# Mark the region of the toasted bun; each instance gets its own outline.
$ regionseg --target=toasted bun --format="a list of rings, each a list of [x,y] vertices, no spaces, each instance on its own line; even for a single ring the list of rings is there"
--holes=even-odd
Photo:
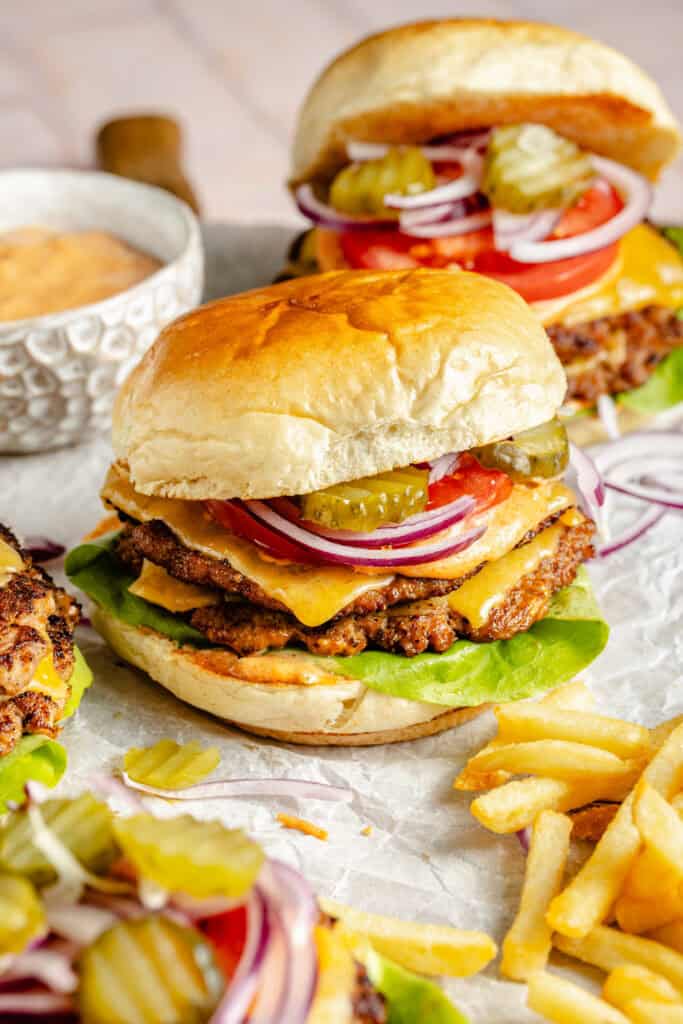
[[[193,499],[265,498],[301,493],[484,444],[551,419],[563,400],[566,386],[563,370],[540,323],[516,292],[491,279],[465,272],[418,270],[386,272],[339,272],[300,279],[239,295],[197,309],[166,328],[123,386],[115,408],[113,440],[117,456],[128,464],[133,485],[142,493]]]
[[[95,608],[92,615],[93,624],[118,655],[144,671],[180,699],[250,732],[288,742],[311,745],[368,746],[430,736],[467,721],[482,711],[484,707],[449,709],[437,705],[391,697],[369,689],[358,680],[323,675],[314,662],[304,658],[254,656],[242,659],[227,651],[180,648],[169,639],[150,630],[127,625],[102,608]]]
[[[310,90],[299,116],[292,156],[291,183],[328,179],[347,161],[345,146],[348,139],[396,143],[418,143],[456,131],[504,123],[542,122],[588,149],[631,166],[653,179],[675,155],[680,143],[679,128],[657,85],[634,63],[608,46],[560,27],[545,24],[485,19],[451,19],[406,25],[367,38],[337,58],[323,72]]]

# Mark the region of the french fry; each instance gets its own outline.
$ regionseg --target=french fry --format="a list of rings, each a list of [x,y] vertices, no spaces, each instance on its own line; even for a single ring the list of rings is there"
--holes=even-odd
[[[683,915],[683,903],[680,898],[677,887],[662,893],[658,887],[651,898],[646,900],[633,898],[627,892],[622,892],[615,905],[615,916],[620,928],[627,933],[640,934],[651,931],[674,921]]]
[[[534,823],[519,908],[514,921],[503,942],[503,955],[500,969],[503,976],[514,980],[525,981],[533,974],[546,966],[551,947],[551,931],[545,920],[545,914],[551,899],[559,891],[564,874],[569,847],[572,826],[569,818],[553,811],[546,810],[541,812]]]
[[[607,751],[589,745],[561,740],[548,739],[529,742],[509,743],[478,753],[469,763],[470,770],[482,772],[507,771],[516,774],[533,774],[545,777],[576,781],[592,779],[596,776],[613,779],[630,776],[639,766],[632,761],[626,761]]]
[[[566,710],[589,711],[594,711],[596,707],[595,697],[591,690],[581,680],[573,680],[550,691],[543,696],[539,703],[545,705],[562,708]]]
[[[677,876],[658,870],[659,860],[656,852],[646,847],[639,853],[632,866],[624,884],[623,893],[633,899],[643,901],[667,897],[671,890],[677,883]]]
[[[538,972],[529,979],[527,1004],[530,1008],[556,1024],[575,1024],[580,1021],[584,1024],[628,1024],[628,1018],[616,1008],[582,988],[556,975],[545,972]]]
[[[656,929],[650,932],[647,937],[683,954],[683,917],[671,923]]]
[[[683,818],[683,793],[677,793],[671,800],[671,804],[678,814]]]
[[[644,999],[650,1001],[674,1003],[680,1002],[681,996],[677,989],[664,977],[646,968],[636,964],[625,964],[614,969],[609,975],[603,988],[603,998],[618,1008],[628,1013],[628,1004],[635,999]]]
[[[625,800],[591,855],[571,882],[552,902],[547,915],[548,923],[560,934],[573,937],[585,936],[605,918],[620,893],[626,878],[641,847],[640,833],[633,819],[634,792]],[[679,725],[671,734],[644,771],[643,778],[667,799],[680,788],[683,762],[683,725]]]
[[[470,759],[454,781],[453,788],[460,791],[470,791],[474,792],[493,789],[506,783],[511,777],[511,772],[498,770],[485,772],[472,767],[472,759]],[[480,750],[476,756],[496,749],[502,745],[499,738],[495,738]]]
[[[470,806],[471,813],[483,826],[496,833],[504,834],[516,831],[531,825],[538,814],[545,809],[563,812],[603,799],[621,801],[629,791],[635,780],[632,776],[624,779],[599,779],[588,782],[571,782],[558,779],[532,777],[512,781],[475,799]]]
[[[389,957],[407,969],[421,974],[460,977],[472,975],[483,969],[497,954],[497,946],[488,935],[474,931],[464,931],[450,927],[410,922],[368,913],[348,907],[330,900],[320,899],[322,910],[338,920],[351,949],[357,945],[364,949],[368,940],[376,951]]]
[[[683,956],[657,941],[639,936],[626,934],[610,927],[599,925],[583,938],[571,938],[558,934],[553,935],[553,945],[562,952],[575,958],[598,967],[607,972],[629,963],[638,965],[666,978],[679,992],[683,992]]]
[[[683,878],[683,823],[675,809],[644,779],[635,789],[634,821],[650,854],[654,858],[655,870],[669,874],[679,879]]]
[[[637,999],[629,1003],[625,1008],[629,1019],[634,1024],[683,1024],[683,1004],[666,1004],[659,1001]]]
[[[659,749],[667,741],[670,736],[679,726],[683,724],[683,715],[679,715],[662,723],[650,730],[650,737],[654,749]]]
[[[573,742],[602,749],[624,759],[645,758],[651,749],[649,731],[642,726],[589,712],[573,711],[569,716],[563,708],[539,704],[521,703],[498,706],[495,710],[499,728],[498,738],[503,741],[520,743],[547,739]]]

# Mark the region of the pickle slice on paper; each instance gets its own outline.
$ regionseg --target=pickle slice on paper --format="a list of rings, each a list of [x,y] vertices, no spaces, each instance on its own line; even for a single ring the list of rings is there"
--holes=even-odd
[[[213,772],[220,761],[220,754],[216,748],[201,748],[199,744],[193,742],[181,745],[169,739],[163,739],[151,747],[139,749],[133,748],[127,751],[124,757],[124,768],[129,777],[136,782],[157,788],[168,789],[182,789],[197,783]]]

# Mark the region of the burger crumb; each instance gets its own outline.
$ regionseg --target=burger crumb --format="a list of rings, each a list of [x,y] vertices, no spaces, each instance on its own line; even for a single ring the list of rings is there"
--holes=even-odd
[[[369,836],[373,833],[373,829],[371,825],[366,825],[361,831],[361,835],[365,836]]]
[[[321,828],[304,819],[283,813],[278,813],[277,818],[278,822],[285,828],[296,830],[323,841],[328,840],[328,834],[327,830]]]

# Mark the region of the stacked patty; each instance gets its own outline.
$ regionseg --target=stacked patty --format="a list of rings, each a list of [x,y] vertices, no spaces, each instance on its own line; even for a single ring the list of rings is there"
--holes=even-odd
[[[554,325],[547,328],[547,332],[567,373],[568,381],[567,400],[591,406],[601,394],[615,394],[635,388],[646,382],[658,364],[672,351],[683,344],[683,321],[671,310],[663,306],[651,305],[643,309],[606,317],[569,327]]]
[[[49,658],[54,671],[66,683],[71,676],[74,665],[73,634],[80,618],[80,608],[77,602],[55,584],[40,567],[34,565],[9,529],[0,524],[0,540],[20,555],[23,565],[19,571],[10,573],[0,588],[0,757],[8,754],[24,734],[39,733],[54,738],[59,732],[61,717],[70,692],[67,685],[59,700],[30,688],[42,660]]]
[[[518,581],[493,608],[485,622],[476,628],[448,605],[448,596],[481,568],[458,579],[429,579],[398,576],[389,584],[367,592],[342,609],[334,618],[318,627],[305,627],[281,604],[227,563],[185,547],[161,520],[126,524],[116,544],[117,556],[131,573],[138,576],[145,560],[161,567],[178,580],[218,590],[226,600],[188,612],[188,621],[212,642],[229,648],[241,656],[295,644],[318,656],[350,656],[371,647],[412,657],[427,650],[444,652],[460,637],[485,642],[508,638],[527,629],[546,614],[553,593],[573,582],[578,566],[593,554],[594,523],[584,518],[575,525],[561,525],[561,537],[553,553]],[[524,536],[520,546],[527,543],[559,517],[558,513]]]

